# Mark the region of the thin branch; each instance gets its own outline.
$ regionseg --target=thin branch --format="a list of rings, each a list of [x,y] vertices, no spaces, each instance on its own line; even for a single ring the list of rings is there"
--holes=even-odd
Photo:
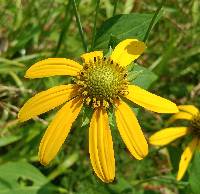
[[[146,42],[149,36],[150,32],[152,28],[159,13],[164,4],[165,4],[166,0],[162,0],[162,1],[155,13],[152,19],[147,31],[143,40],[145,42]]]
[[[95,12],[96,12],[94,22],[93,31],[92,40],[91,49],[89,50],[93,50],[94,46],[95,39],[96,33],[96,23],[98,15],[99,9],[100,0],[97,0]]]
[[[72,0],[74,13],[75,13],[76,21],[78,27],[82,42],[85,52],[89,51],[88,50],[86,42],[84,36],[82,25],[80,19],[80,17],[78,13],[77,6],[75,0]]]
[[[117,5],[119,0],[115,0],[115,2],[113,11],[113,15],[114,17],[116,13]]]

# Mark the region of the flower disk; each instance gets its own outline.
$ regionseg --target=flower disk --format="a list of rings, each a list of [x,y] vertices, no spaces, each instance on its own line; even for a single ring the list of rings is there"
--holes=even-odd
[[[120,97],[120,95],[126,95],[128,86],[127,75],[127,71],[116,63],[115,64],[112,60],[105,58],[102,59],[94,57],[94,61],[91,61],[88,63],[83,64],[83,69],[79,74],[77,77],[76,83],[80,86],[80,90],[79,90],[85,101],[88,106],[91,102],[94,108],[96,107],[103,106],[107,109],[111,103],[112,104],[114,100]]]
[[[191,128],[194,132],[195,133],[199,136],[200,136],[200,114],[198,114],[194,116],[191,122]]]

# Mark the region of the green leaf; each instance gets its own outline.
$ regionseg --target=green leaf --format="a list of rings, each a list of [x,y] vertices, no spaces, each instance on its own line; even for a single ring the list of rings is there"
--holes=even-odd
[[[13,42],[10,44],[12,44],[10,48],[11,52],[14,53],[18,51],[28,45],[29,46],[31,46],[27,44],[35,37],[38,32],[39,34],[40,28],[38,26],[34,26],[30,24],[23,28],[25,29],[21,30],[19,31],[21,32],[16,32],[15,38]]]
[[[177,174],[179,166],[181,155],[183,151],[182,150],[180,146],[173,146],[169,145],[168,148],[169,153],[170,157],[170,159],[172,167],[172,172],[176,174]]]
[[[136,79],[132,79],[128,78],[131,80],[129,80],[131,84],[137,85],[145,89],[148,89],[153,82],[157,80],[157,75],[153,73],[153,72],[146,68],[138,65],[139,64],[132,64],[128,67],[129,71],[129,75],[127,76],[132,77]]]
[[[159,194],[159,192],[150,190],[146,190],[145,189],[144,194]]]
[[[168,75],[169,73],[169,64],[171,59],[175,52],[176,54],[177,50],[177,46],[179,42],[179,40],[177,40],[177,37],[171,37],[166,43],[167,46],[164,48],[163,53],[150,67],[150,69],[154,71],[156,73],[161,76],[161,75],[166,74]]]
[[[2,147],[8,145],[17,141],[21,139],[23,137],[19,135],[9,135],[11,136],[0,137],[0,147]]]
[[[44,194],[50,194],[54,192],[55,194],[55,188],[52,184],[48,184],[48,179],[42,174],[36,168],[29,164],[25,162],[9,162],[0,166],[0,193],[3,194],[39,194],[37,193]]]
[[[130,193],[132,191],[132,187],[129,183],[129,182],[124,179],[125,178],[119,177],[117,180],[117,182],[112,184],[108,185],[108,187],[112,193]]]
[[[200,6],[200,2],[198,0],[194,0],[193,2],[192,9],[192,14],[193,22],[195,26],[200,22],[199,10]]]
[[[109,47],[109,42],[113,42],[113,38],[117,44],[117,41],[121,41],[128,38],[135,38],[141,40],[145,39],[144,38],[151,21],[153,14],[147,14],[133,13],[131,14],[123,14],[112,17],[104,22],[97,32],[95,39],[95,49],[101,49],[105,50]]]
[[[194,159],[193,159],[191,168],[189,172],[189,182],[192,190],[194,194],[199,194],[200,188],[199,179],[200,181],[200,164],[199,166],[200,162],[200,153],[198,150],[195,154]]]

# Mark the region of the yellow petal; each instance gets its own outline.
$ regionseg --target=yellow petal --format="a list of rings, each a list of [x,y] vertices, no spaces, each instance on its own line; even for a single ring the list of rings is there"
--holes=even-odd
[[[174,113],[178,112],[178,108],[177,108],[176,104],[166,99],[151,93],[135,85],[129,85],[128,88],[129,94],[126,96],[125,97],[135,103],[151,111],[157,112],[160,113]]]
[[[108,116],[106,111],[102,109],[99,108],[94,111],[90,124],[89,133],[89,150],[91,162],[93,168],[97,176],[104,182],[111,182],[114,180],[115,174],[115,162],[113,146],[112,138],[111,133],[109,126]]]
[[[149,142],[149,143],[153,145],[157,145],[162,146],[167,144],[173,141],[178,138],[183,136],[189,133],[190,132],[188,128],[186,127],[169,127],[171,128],[166,128],[159,131],[155,133],[151,136],[150,135]]]
[[[193,115],[197,115],[199,112],[199,110],[193,105],[180,105],[178,106],[179,110],[187,112]]]
[[[123,140],[127,147],[131,153],[135,158],[140,160],[144,158],[148,153],[148,145],[136,117],[130,107],[123,102],[118,101],[117,104],[117,106],[115,112],[116,121],[118,129]]]
[[[76,98],[66,103],[58,112],[53,120],[50,124],[45,133],[41,141],[39,149],[39,155],[40,163],[44,165],[46,165],[55,157],[66,138],[70,130],[73,123],[81,110],[82,106],[83,105],[81,100]]]
[[[18,117],[21,122],[22,122],[46,112],[58,106],[67,101],[76,95],[76,90],[74,85],[72,84],[68,84],[70,85],[64,85],[56,86],[45,91],[41,92],[37,94],[26,102],[19,112]]]
[[[171,117],[170,118],[168,122],[171,123],[177,120],[192,120],[193,116],[192,114],[185,112],[179,112],[175,114]]]
[[[182,155],[181,154],[181,159],[179,164],[179,168],[177,176],[177,178],[176,178],[178,181],[181,180],[185,173],[192,158],[194,152],[198,143],[198,138],[193,138],[193,139],[185,149]]]
[[[50,58],[43,60],[36,63],[30,67],[27,71],[25,75],[26,78],[39,78],[52,76],[59,75],[63,75],[76,76],[79,71],[82,70],[82,66],[78,63],[72,60],[64,58]]]
[[[82,54],[81,57],[85,63],[88,63],[90,61],[94,62],[94,57],[102,59],[100,58],[103,58],[103,52],[101,51],[93,51],[93,52]]]
[[[124,67],[128,65],[133,61],[139,57],[144,51],[146,47],[145,43],[137,40],[138,39],[126,39],[118,44],[115,48],[112,54],[111,55],[111,59],[115,62],[119,64]]]

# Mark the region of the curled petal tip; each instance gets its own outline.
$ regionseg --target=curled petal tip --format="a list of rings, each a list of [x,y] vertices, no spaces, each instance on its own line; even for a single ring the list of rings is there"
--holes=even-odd
[[[104,180],[105,183],[112,183],[114,180],[114,176],[112,179]]]
[[[179,111],[179,110],[176,104],[174,102],[175,107],[174,110],[175,112],[173,113],[178,113]]]
[[[24,76],[24,78],[28,78],[26,79],[30,78],[27,72],[26,72]]]
[[[17,119],[19,123],[24,122],[25,121],[23,117],[21,116],[21,112],[20,110],[17,116]]]
[[[41,165],[46,166],[50,163],[48,162],[46,162],[40,158],[39,162],[40,162]],[[39,157],[40,157],[40,156],[39,155]]]
[[[22,123],[24,121],[20,119],[18,115],[17,122],[18,123]]]

